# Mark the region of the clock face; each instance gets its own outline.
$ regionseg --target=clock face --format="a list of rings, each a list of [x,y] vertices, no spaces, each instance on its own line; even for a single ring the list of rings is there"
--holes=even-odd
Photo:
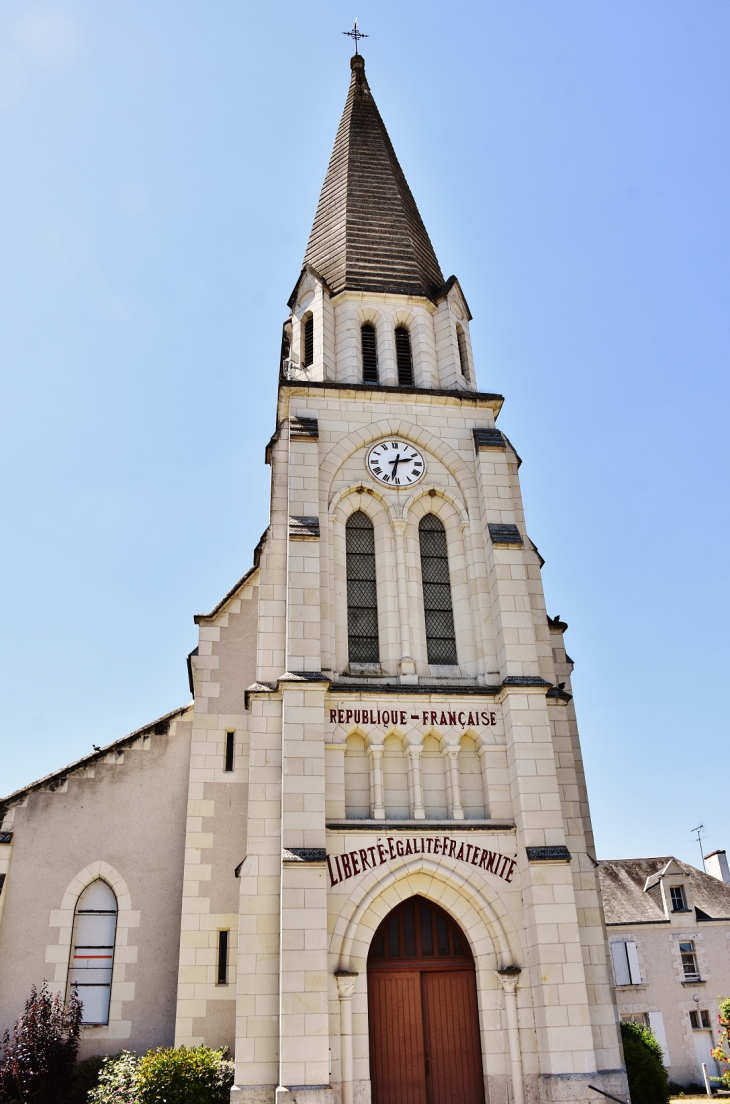
[[[404,487],[411,486],[421,478],[425,469],[424,459],[417,449],[408,443],[398,438],[392,438],[380,442],[371,449],[367,458],[367,468],[378,481],[389,486]]]

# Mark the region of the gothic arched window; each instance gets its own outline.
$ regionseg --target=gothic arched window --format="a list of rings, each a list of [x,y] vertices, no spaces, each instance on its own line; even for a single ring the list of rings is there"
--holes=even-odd
[[[446,536],[443,524],[434,514],[429,513],[422,518],[419,525],[420,550],[428,660],[429,664],[454,665],[458,664],[455,635]]]
[[[83,1003],[82,1018],[83,1024],[108,1025],[118,907],[115,894],[107,882],[97,879],[86,888],[78,899],[75,911],[69,974],[69,993],[74,987]]]
[[[409,330],[404,326],[400,325],[395,330],[396,357],[398,373],[398,382],[400,386],[412,386],[414,382],[411,344]]]
[[[457,323],[456,327],[457,339],[460,367],[461,373],[465,380],[469,381],[469,367],[466,338],[463,328]]]
[[[376,335],[375,327],[369,322],[362,325],[361,330],[361,343],[363,370],[363,383],[378,384],[378,369]]]
[[[313,315],[310,313],[304,317],[302,324],[303,333],[302,342],[302,364],[304,368],[312,365],[314,358],[314,322]]]
[[[348,628],[348,655],[350,663],[379,663],[379,655],[374,534],[372,522],[365,513],[358,511],[349,516],[346,525],[346,561]]]

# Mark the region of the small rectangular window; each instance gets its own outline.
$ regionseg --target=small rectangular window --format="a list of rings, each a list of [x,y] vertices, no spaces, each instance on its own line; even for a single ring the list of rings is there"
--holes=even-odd
[[[469,376],[468,357],[466,343],[466,337],[462,328],[457,323],[457,339],[460,367],[461,373],[465,380],[469,381]]]
[[[709,1011],[704,1010],[700,1012],[701,1024],[703,1028],[711,1028]]]
[[[689,1014],[690,1018],[691,1026],[694,1029],[700,1029],[699,1013],[695,1010],[691,1010]]]
[[[303,325],[303,366],[308,367],[313,364],[314,356],[314,322],[313,317],[310,313],[304,320]]]
[[[670,886],[670,894],[672,907],[672,911],[686,911],[686,901],[684,893],[684,888],[681,886]]]
[[[699,974],[695,950],[693,942],[680,942],[679,946],[683,971],[685,980],[695,980],[699,979]]]
[[[227,977],[228,969],[228,956],[229,934],[229,930],[220,930],[218,933],[218,949],[217,982],[218,985],[226,985],[228,981]]]
[[[224,770],[227,772],[233,772],[234,768],[234,750],[235,732],[233,731],[226,732],[225,751],[225,765]]]

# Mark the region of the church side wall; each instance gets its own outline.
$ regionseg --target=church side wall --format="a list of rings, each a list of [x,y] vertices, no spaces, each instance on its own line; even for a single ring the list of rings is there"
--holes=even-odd
[[[124,1048],[143,1052],[150,1047],[171,1044],[173,1039],[183,861],[185,806],[191,735],[190,712],[172,721],[166,735],[143,735],[132,745],[111,753],[53,791],[32,791],[22,806],[14,809],[12,853],[4,893],[5,899],[0,936],[0,1031],[13,1027],[32,986],[47,978],[52,989],[65,992],[75,903],[86,884],[101,875],[115,890],[119,908],[109,1026],[85,1027],[79,1056],[114,1053]]]

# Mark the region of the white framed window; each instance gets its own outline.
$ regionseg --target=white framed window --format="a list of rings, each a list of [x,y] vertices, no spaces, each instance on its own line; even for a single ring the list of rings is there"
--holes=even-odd
[[[708,1010],[693,1010],[689,1012],[691,1027],[695,1030],[702,1030],[711,1028],[710,1014]]]
[[[684,980],[699,980],[700,977],[694,943],[689,941],[679,943],[680,954],[684,976]]]
[[[75,910],[68,983],[69,994],[74,987],[83,1003],[82,1023],[89,1025],[108,1025],[118,907],[115,894],[106,881],[98,879],[90,883],[79,898]]]
[[[685,892],[683,886],[679,885],[670,887],[670,894],[672,909],[673,912],[687,911]]]
[[[632,941],[611,942],[611,952],[615,977],[617,986],[628,985],[637,985],[643,983],[640,970],[636,943]]]

